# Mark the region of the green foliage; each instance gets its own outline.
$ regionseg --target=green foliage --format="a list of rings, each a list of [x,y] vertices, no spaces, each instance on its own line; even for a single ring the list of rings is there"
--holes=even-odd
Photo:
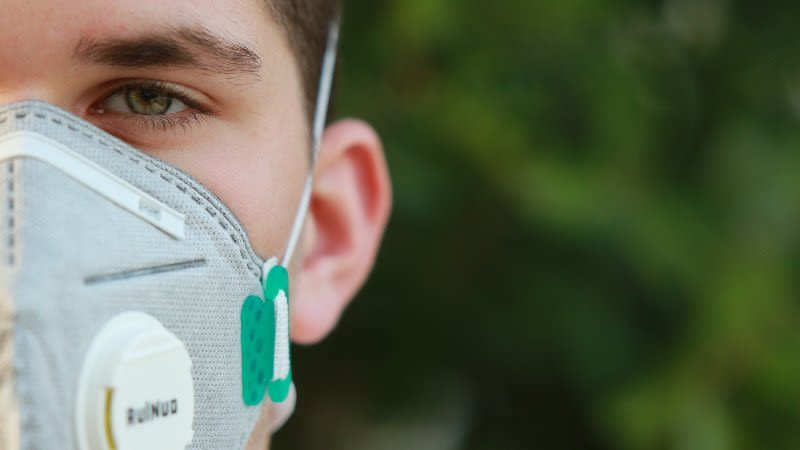
[[[729,0],[603,1],[347,0],[337,111],[369,119],[383,136],[395,187],[394,215],[373,277],[326,343],[295,351],[300,400],[297,416],[275,441],[275,449],[551,449],[800,449],[800,284],[800,200],[800,57],[797,49],[800,3],[760,3]]]

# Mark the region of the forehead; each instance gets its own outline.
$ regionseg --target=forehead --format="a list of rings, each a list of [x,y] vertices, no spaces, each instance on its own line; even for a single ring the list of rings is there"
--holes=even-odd
[[[13,53],[18,58],[21,53],[31,58],[49,53],[63,55],[69,46],[75,46],[80,39],[126,38],[150,31],[200,25],[211,32],[258,48],[266,44],[268,34],[274,34],[278,27],[271,19],[261,0],[73,0],[55,3],[51,0],[1,0],[4,14],[0,14],[0,41],[14,44],[0,46],[0,52]]]
[[[215,25],[222,26],[233,24],[247,28],[252,19],[267,18],[266,10],[258,0],[107,0],[72,0],[61,3],[55,3],[50,0],[3,0],[3,9],[10,13],[2,15],[8,19],[27,16],[47,22],[55,18],[72,20],[62,23],[63,27],[72,28],[76,26],[94,24],[99,31],[112,23],[122,27],[119,32],[131,27],[167,21],[202,21],[210,26]]]

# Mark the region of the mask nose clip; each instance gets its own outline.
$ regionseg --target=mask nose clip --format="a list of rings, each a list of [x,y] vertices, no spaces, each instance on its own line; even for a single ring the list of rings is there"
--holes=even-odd
[[[44,162],[67,175],[79,183],[178,240],[185,239],[185,216],[77,152],[58,142],[32,131],[26,130],[18,130],[0,137],[0,161],[8,161],[24,158],[33,159]],[[17,119],[24,119],[28,113],[17,113]]]

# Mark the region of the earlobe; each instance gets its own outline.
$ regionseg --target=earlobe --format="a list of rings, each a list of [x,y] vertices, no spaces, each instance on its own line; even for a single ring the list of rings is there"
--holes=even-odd
[[[364,122],[353,120],[344,120],[331,125],[325,132],[315,168],[315,178],[304,242],[301,251],[302,259],[296,279],[296,287],[292,304],[292,339],[298,342],[307,343],[318,341],[332,330],[346,306],[363,284],[372,267],[390,211],[391,191],[388,173],[380,140],[372,128]]]

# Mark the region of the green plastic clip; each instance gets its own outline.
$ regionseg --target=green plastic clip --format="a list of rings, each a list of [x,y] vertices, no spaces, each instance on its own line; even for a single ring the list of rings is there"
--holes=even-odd
[[[254,295],[249,296],[245,299],[241,312],[242,385],[242,392],[244,403],[251,406],[260,404],[267,391],[271,401],[277,403],[283,402],[288,396],[292,382],[291,363],[285,378],[274,379],[277,310],[276,301],[281,302],[285,298],[288,315],[289,289],[289,280],[288,271],[282,266],[275,264],[264,278],[263,289],[264,300]],[[288,317],[286,317],[287,323],[285,341],[288,347]]]

